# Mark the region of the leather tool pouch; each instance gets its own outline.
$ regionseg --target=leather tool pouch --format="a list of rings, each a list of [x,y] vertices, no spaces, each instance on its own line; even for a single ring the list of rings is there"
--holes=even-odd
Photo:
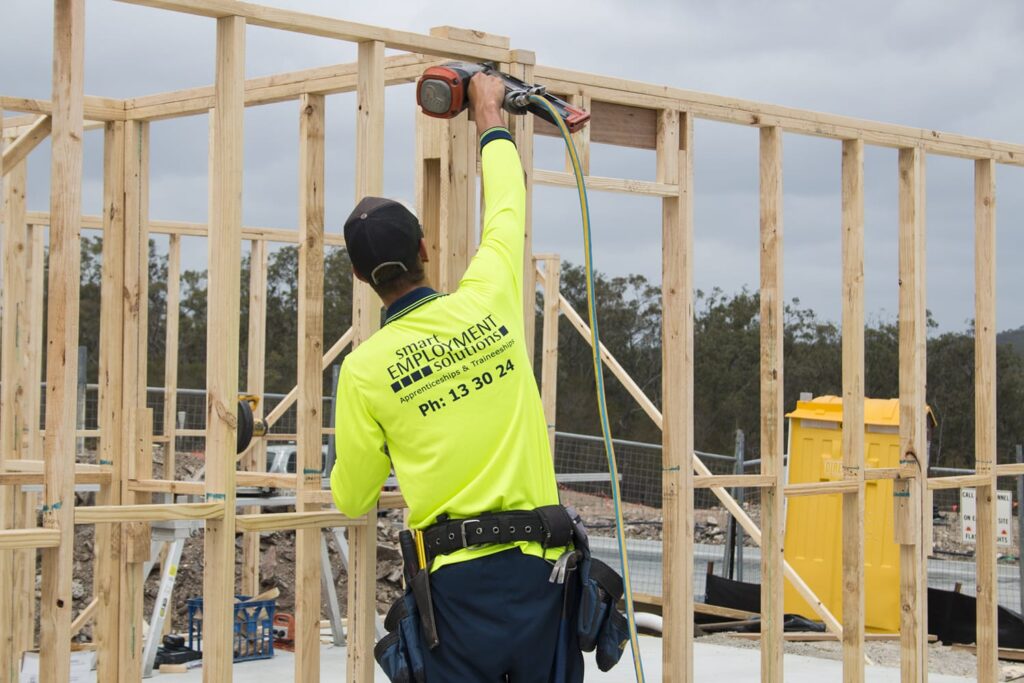
[[[585,652],[596,651],[596,660],[600,671],[608,671],[619,661],[629,639],[628,620],[618,609],[617,604],[623,593],[623,578],[604,562],[592,557],[585,528],[575,511],[569,508],[568,513],[573,523],[575,547],[580,554],[577,572],[580,586],[578,618],[578,639],[581,650]]]
[[[424,650],[421,638],[419,613],[413,593],[409,590],[391,606],[385,620],[385,627],[388,632],[374,647],[374,657],[392,683],[425,683]]]

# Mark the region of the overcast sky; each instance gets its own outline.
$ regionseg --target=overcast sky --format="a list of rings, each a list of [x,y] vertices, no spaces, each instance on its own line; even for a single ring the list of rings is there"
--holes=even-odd
[[[754,100],[1022,143],[1024,110],[1024,4],[1013,2],[922,1],[804,2],[611,2],[423,3],[415,1],[343,3],[327,0],[269,0],[266,4],[425,33],[434,25],[457,25],[509,36],[514,47],[534,50],[540,63]],[[87,0],[86,93],[121,98],[213,83],[214,21],[104,0]],[[758,263],[757,129],[699,121],[695,128],[695,285],[702,290],[756,288]],[[838,321],[840,300],[840,142],[786,134],[784,141],[785,294]],[[961,329],[973,315],[973,163],[930,155],[927,168],[928,304],[943,331]],[[290,102],[246,110],[244,222],[254,225],[294,228],[297,211],[297,104]],[[155,219],[206,220],[206,116],[152,124],[151,216]],[[897,308],[897,151],[869,147],[866,156],[866,281],[868,318],[893,319]],[[597,268],[611,274],[641,273],[660,282],[660,200],[591,193]],[[52,3],[41,0],[4,0],[0,65],[0,94],[50,98]],[[998,326],[1003,330],[1024,325],[1024,168],[998,166]],[[247,32],[247,76],[255,76],[355,60],[351,44],[252,27]],[[353,204],[354,96],[341,95],[328,98],[327,229],[337,231]],[[413,199],[413,86],[388,88],[385,189],[389,195]],[[577,263],[582,252],[573,190],[539,187],[535,190],[535,251],[557,251]],[[591,155],[594,175],[654,179],[654,153],[596,145]],[[98,214],[101,206],[102,133],[87,133],[83,211]],[[30,156],[29,209],[47,209],[48,145]],[[562,169],[560,141],[539,138],[537,167]],[[185,239],[185,267],[205,268],[205,244],[197,239]]]

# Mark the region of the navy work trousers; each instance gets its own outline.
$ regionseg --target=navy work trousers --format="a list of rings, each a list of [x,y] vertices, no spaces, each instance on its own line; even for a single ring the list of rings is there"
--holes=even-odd
[[[431,590],[440,644],[426,655],[426,676],[428,683],[456,682],[499,683],[577,683],[583,681],[583,662],[576,635],[578,589],[573,575],[565,586],[548,581],[553,566],[542,559],[512,549],[489,556],[443,567],[431,575]],[[568,621],[563,624],[563,606]],[[567,584],[570,599],[565,601]]]

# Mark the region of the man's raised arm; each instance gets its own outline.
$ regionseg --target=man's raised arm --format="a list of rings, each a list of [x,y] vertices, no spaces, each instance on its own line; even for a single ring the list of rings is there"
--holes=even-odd
[[[507,294],[512,301],[522,302],[523,257],[525,234],[525,188],[522,166],[515,146],[502,118],[501,109],[505,91],[504,85],[500,78],[478,73],[470,82],[469,92],[471,112],[480,135],[484,212],[483,232],[480,246],[459,286],[484,290],[495,288]]]

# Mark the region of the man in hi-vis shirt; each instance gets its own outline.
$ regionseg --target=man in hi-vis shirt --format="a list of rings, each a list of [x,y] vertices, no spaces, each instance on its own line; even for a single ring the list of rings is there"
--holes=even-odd
[[[524,338],[523,283],[525,224],[525,186],[519,155],[500,115],[505,88],[499,78],[478,73],[469,84],[470,108],[480,136],[485,214],[481,243],[455,293],[443,294],[431,289],[422,269],[427,256],[419,223],[401,204],[385,199],[364,197],[345,224],[345,239],[356,277],[371,284],[388,309],[383,327],[348,356],[341,369],[336,416],[337,457],[330,480],[336,508],[353,518],[367,512],[377,502],[382,486],[393,467],[409,510],[408,526],[424,533],[439,646],[425,653],[427,681],[549,681],[556,665],[563,680],[582,681],[584,667],[578,647],[565,647],[564,586],[548,579],[566,544],[550,548],[541,526],[523,512],[518,530],[513,517],[484,516],[506,524],[477,522],[486,513],[534,510],[559,503],[545,417]]]

